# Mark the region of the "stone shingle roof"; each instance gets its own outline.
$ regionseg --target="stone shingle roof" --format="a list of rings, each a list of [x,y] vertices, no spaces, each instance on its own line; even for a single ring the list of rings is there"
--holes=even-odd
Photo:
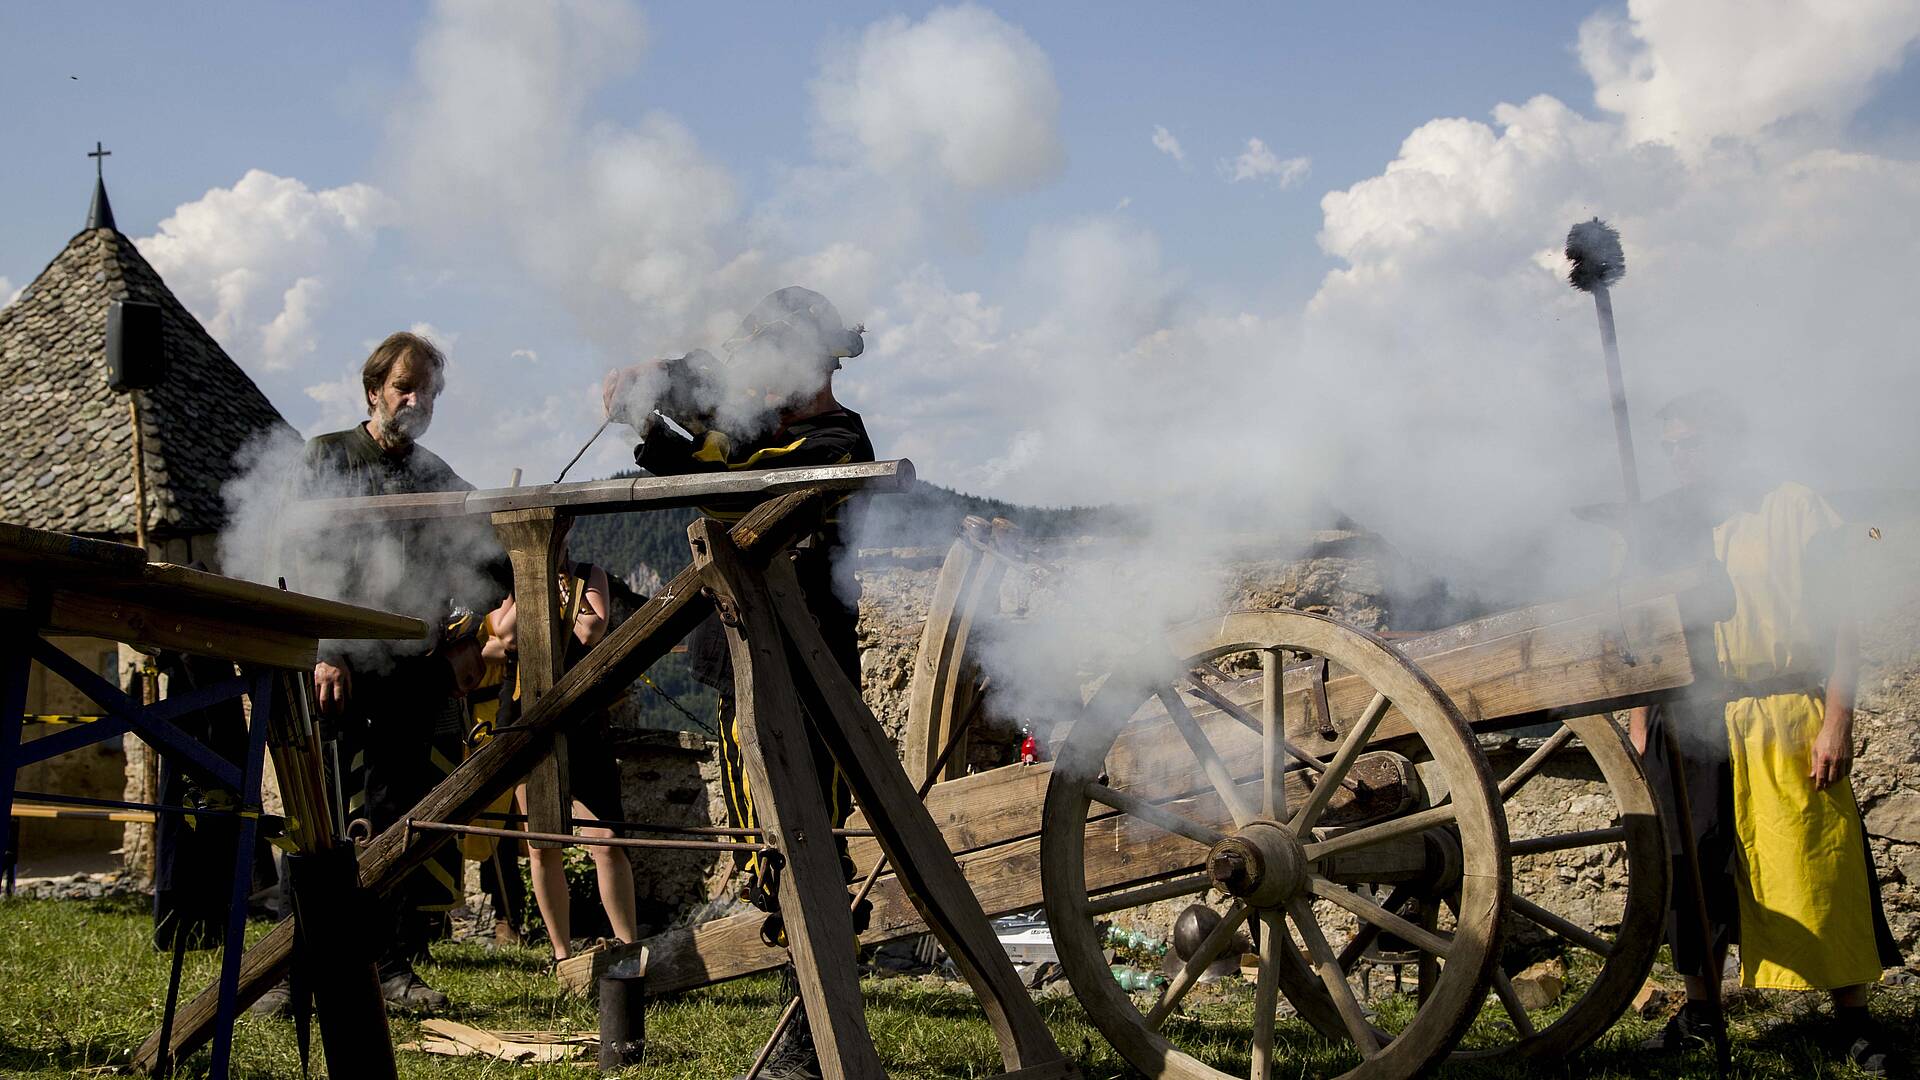
[[[107,388],[104,345],[107,306],[114,298],[159,303],[170,370],[161,387],[140,392],[147,492],[147,524],[154,537],[217,531],[226,520],[220,487],[236,474],[235,452],[264,429],[290,427],[259,389],[181,305],[127,237],[110,227],[81,231],[13,303],[0,310],[0,462],[0,518],[27,526],[94,535],[131,537],[135,532],[131,423],[126,397]]]

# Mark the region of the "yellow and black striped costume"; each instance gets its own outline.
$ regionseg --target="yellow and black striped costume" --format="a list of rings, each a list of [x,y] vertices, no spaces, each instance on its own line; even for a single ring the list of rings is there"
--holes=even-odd
[[[636,462],[657,475],[842,464],[874,461],[874,449],[858,414],[843,408],[787,424],[755,439],[737,441],[711,430],[695,442],[665,428],[655,432],[636,450]],[[844,499],[826,514],[819,528],[796,544],[793,553],[796,572],[827,646],[856,686],[860,677],[856,628],[859,587],[850,570],[836,575]],[[735,718],[730,665],[723,628],[711,617],[690,637],[689,650],[695,677],[719,690],[718,728],[721,737],[720,760],[730,823],[739,829],[756,827],[752,796],[744,770]],[[811,741],[814,759],[823,781],[823,794],[837,826],[844,823],[852,808],[850,788],[818,738]],[[746,875],[742,895],[759,906],[772,910],[775,887],[768,867],[754,854],[735,856]],[[700,508],[709,517],[728,523],[739,519],[748,507],[722,503]]]

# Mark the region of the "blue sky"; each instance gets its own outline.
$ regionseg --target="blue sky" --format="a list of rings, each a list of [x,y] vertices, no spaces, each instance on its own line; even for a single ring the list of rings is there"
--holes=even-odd
[[[1460,558],[1556,547],[1567,506],[1618,491],[1589,303],[1563,286],[1558,246],[1569,224],[1599,213],[1623,227],[1631,271],[1616,300],[1636,410],[1703,383],[1731,388],[1777,430],[1782,466],[1827,485],[1896,482],[1920,469],[1920,448],[1901,403],[1920,397],[1919,317],[1902,284],[1919,258],[1920,12],[1909,0],[1633,0],[1629,3],[1286,5],[719,5],[465,0],[425,5],[9,5],[0,10],[0,102],[9,166],[0,172],[0,299],[29,281],[83,222],[92,170],[84,152],[102,139],[119,224],[292,422],[310,434],[357,417],[353,372],[372,340],[417,323],[447,345],[456,367],[429,443],[477,482],[556,469],[594,425],[597,376],[612,362],[714,344],[760,293],[799,280],[823,289],[869,330],[869,354],[847,366],[841,395],[866,415],[882,453],[912,455],[924,476],[967,489],[1050,503],[1219,496],[1286,522],[1320,498],[1412,545]],[[627,446],[607,439],[582,468],[619,468]],[[1650,424],[1641,426],[1650,489],[1665,486]],[[1273,481],[1257,495],[1233,483],[1251,463]]]
[[[1060,88],[1067,167],[1055,183],[981,209],[978,236],[954,243],[953,266],[989,269],[1018,252],[1035,221],[1112,207],[1123,198],[1160,232],[1169,254],[1204,279],[1230,284],[1255,278],[1309,291],[1329,263],[1312,241],[1321,219],[1315,193],[1376,173],[1411,128],[1436,115],[1480,116],[1515,85],[1579,101],[1585,88],[1569,47],[1587,5],[1369,5],[1233,5],[1202,16],[1179,4],[1033,4],[1014,19],[1050,56]],[[386,103],[403,84],[424,11],[417,5],[208,4],[193,5],[9,5],[0,18],[0,70],[15,166],[0,174],[0,196],[13,211],[0,224],[0,272],[19,286],[64,242],[83,216],[92,139],[108,144],[110,189],[125,232],[144,236],[175,207],[256,167],[325,188],[366,177],[378,167]],[[779,181],[769,165],[808,157],[807,81],[837,47],[874,19],[934,6],[847,3],[822,12],[791,4],[654,6],[646,9],[653,36],[640,71],[600,93],[594,111],[614,118],[657,106],[681,117],[756,199]],[[1314,184],[1287,191],[1219,185],[1215,160],[1235,155],[1252,134],[1285,156],[1311,155]],[[1178,136],[1194,167],[1183,172],[1147,142],[1155,123]]]

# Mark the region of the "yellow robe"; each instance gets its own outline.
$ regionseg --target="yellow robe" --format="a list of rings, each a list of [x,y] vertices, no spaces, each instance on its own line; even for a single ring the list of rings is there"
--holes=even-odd
[[[1736,698],[1726,705],[1739,859],[1740,949],[1743,985],[1781,989],[1830,989],[1878,981],[1881,970],[1872,924],[1870,889],[1860,815],[1847,779],[1817,791],[1809,775],[1811,750],[1824,722],[1823,682],[1830,664],[1834,627],[1816,614],[1816,601],[1808,557],[1809,544],[1842,524],[1839,515],[1811,490],[1790,482],[1767,494],[1755,511],[1741,511],[1715,528],[1715,553],[1727,568],[1737,598],[1734,615],[1714,628],[1722,674],[1733,686],[1765,683],[1771,690],[1804,675],[1807,689]]]

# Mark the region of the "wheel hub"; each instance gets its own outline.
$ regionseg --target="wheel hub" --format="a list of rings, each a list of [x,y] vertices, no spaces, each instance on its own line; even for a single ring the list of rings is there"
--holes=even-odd
[[[1300,844],[1290,831],[1275,822],[1261,821],[1252,823],[1237,833],[1216,843],[1209,852],[1207,860],[1208,871],[1217,888],[1258,907],[1273,907],[1305,890],[1307,884],[1306,861]]]

